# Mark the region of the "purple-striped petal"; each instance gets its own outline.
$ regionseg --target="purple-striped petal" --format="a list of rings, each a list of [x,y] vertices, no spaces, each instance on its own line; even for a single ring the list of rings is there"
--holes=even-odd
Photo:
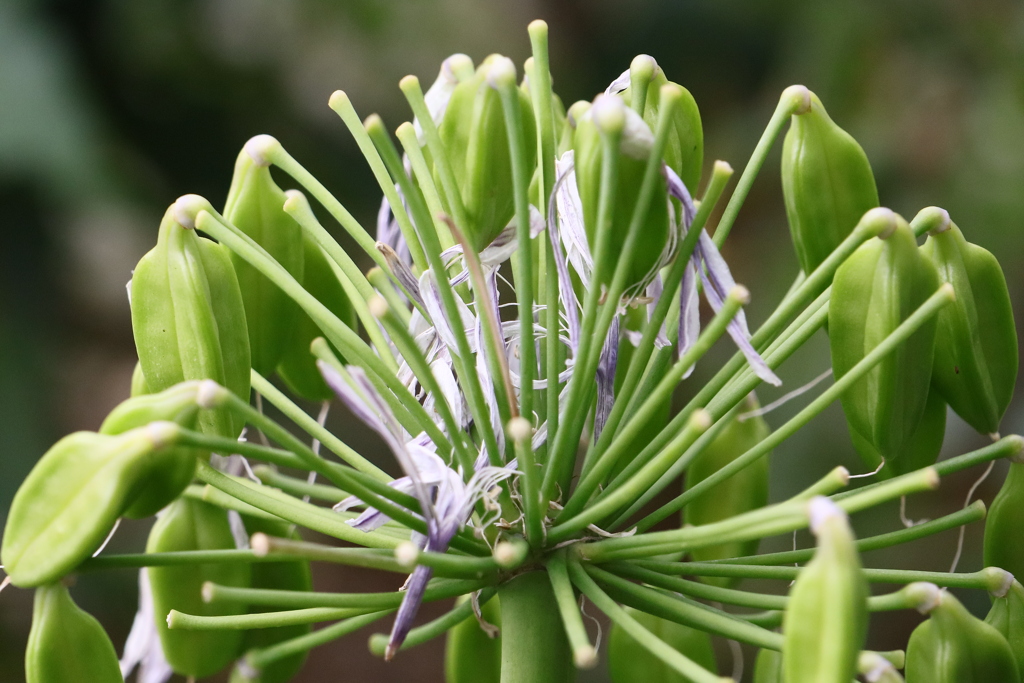
[[[616,314],[609,328],[599,359],[597,370],[597,399],[594,423],[594,436],[595,442],[600,435],[614,404],[614,387],[618,358],[620,319]]]

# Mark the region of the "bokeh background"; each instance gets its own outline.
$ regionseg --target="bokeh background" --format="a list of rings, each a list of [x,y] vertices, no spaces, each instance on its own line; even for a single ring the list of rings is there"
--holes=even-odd
[[[19,482],[50,443],[71,430],[96,429],[107,411],[126,396],[135,356],[124,286],[136,261],[154,244],[159,217],[175,196],[191,191],[222,203],[236,153],[251,134],[273,133],[367,225],[372,226],[380,194],[357,149],[326,101],[333,89],[345,89],[362,115],[378,111],[391,128],[410,117],[396,82],[410,72],[431,83],[444,56],[463,51],[477,60],[500,51],[521,64],[530,49],[525,25],[538,16],[550,22],[554,83],[565,103],[592,98],[640,52],[653,54],[671,78],[690,88],[702,109],[707,164],[720,157],[741,171],[784,86],[803,82],[820,96],[833,118],[861,142],[873,164],[883,203],[909,218],[927,204],[945,206],[969,239],[993,251],[1003,264],[1018,316],[1024,301],[1024,5],[1018,0],[650,0],[516,0],[1,0],[0,13],[0,521]],[[725,252],[737,278],[753,291],[750,318],[762,321],[797,272],[780,193],[777,146],[745,206]],[[840,463],[861,472],[835,405],[773,454],[773,499],[787,497]],[[388,666],[368,654],[361,634],[314,652],[300,680],[443,681],[440,642],[410,651]],[[136,608],[134,572],[80,577],[74,597],[104,623],[120,649]],[[31,592],[8,588],[0,597],[0,682],[22,682],[22,655],[30,624]],[[925,542],[865,556],[866,564],[948,570],[958,539],[949,531]],[[937,493],[911,499],[908,512],[914,518],[937,516],[960,506],[978,471],[950,477]],[[822,333],[781,369],[788,390],[828,368],[827,341]],[[317,585],[334,590],[394,589],[401,579],[317,566]],[[879,649],[901,648],[919,616],[897,612],[874,621],[870,645]],[[951,416],[943,454],[959,454],[987,441]],[[382,450],[338,410],[329,423],[383,463]],[[899,527],[896,507],[886,507],[855,519],[861,534]],[[123,526],[111,548],[135,552],[144,546],[147,522]],[[980,524],[969,529],[961,571],[980,568]],[[1024,430],[1024,407],[1018,399],[1005,418],[1003,433]],[[705,378],[730,349],[723,347],[699,368],[689,386]],[[998,489],[1004,465],[977,492],[988,501]],[[774,426],[795,413],[799,400],[768,416]],[[984,594],[961,596],[980,615],[988,608]],[[765,541],[766,550],[788,547],[788,538]],[[719,648],[721,671],[732,668],[727,649]],[[599,670],[580,680],[606,680]]]

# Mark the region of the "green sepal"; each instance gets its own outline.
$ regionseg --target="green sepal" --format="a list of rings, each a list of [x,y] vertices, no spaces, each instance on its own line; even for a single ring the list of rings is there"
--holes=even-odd
[[[100,623],[74,603],[66,587],[61,582],[37,587],[34,598],[32,624],[25,656],[25,674],[27,683],[122,683],[123,679],[114,647]]]
[[[920,624],[912,633],[907,646],[905,675],[907,683],[1014,683],[1020,680],[1015,657],[1005,637],[994,627],[973,616],[950,592],[943,591],[937,605],[931,610],[928,620]]]
[[[492,638],[483,630],[475,617],[471,616],[449,630],[446,638],[445,661],[445,669],[446,683],[501,683],[501,637]],[[496,627],[501,628],[500,600],[496,595],[481,606],[481,614],[486,622]],[[468,600],[470,596],[462,596],[456,603],[461,604]]]
[[[514,217],[513,179],[507,129],[500,94],[487,81],[487,74],[497,55],[491,55],[482,62],[473,76],[461,82],[455,87],[439,128],[439,134],[446,150],[465,210],[468,224],[460,227],[472,246],[479,251],[491,243]],[[527,168],[531,168],[536,162],[536,134],[532,109],[528,99],[521,89],[517,89],[520,102],[522,136]],[[445,207],[449,214],[455,214],[447,203]],[[436,185],[442,185],[439,178]]]
[[[1019,671],[1024,671],[1024,587],[1015,579],[1004,596],[993,598],[993,605],[984,621],[1002,634],[1007,641],[1013,653]]]
[[[212,675],[225,668],[239,655],[244,632],[235,630],[207,630],[169,629],[166,618],[171,609],[198,616],[214,616],[238,614],[245,611],[244,606],[228,603],[205,603],[201,594],[203,584],[208,581],[227,586],[249,587],[251,578],[249,563],[234,563],[196,564],[147,568],[147,574],[153,597],[155,623],[165,657],[176,673],[199,678]],[[179,498],[166,509],[151,530],[146,549],[146,553],[234,549],[235,545],[225,510],[198,500]]]
[[[237,157],[232,181],[223,213],[225,218],[257,243],[298,281],[303,281],[303,232],[300,226],[283,208],[287,196],[272,179],[269,167],[255,163],[247,150],[243,149]],[[278,364],[300,309],[283,291],[241,257],[231,252],[231,261],[237,277],[244,307],[253,369],[268,376]]]
[[[581,202],[586,235],[591,252],[595,251],[598,243],[597,227],[604,148],[599,130],[592,117],[592,110],[587,110],[578,120],[573,142],[575,176]],[[643,146],[629,143],[624,135],[620,147],[614,207],[612,211],[608,249],[613,267],[623,249],[643,181],[648,157],[638,148]],[[663,176],[658,174],[648,212],[641,226],[626,280],[627,287],[646,280],[660,263],[669,238],[669,206],[667,185]],[[640,130],[653,141],[653,134],[647,125],[635,112],[627,108],[625,116],[632,121],[626,125],[626,130]],[[614,271],[614,267],[608,269],[605,281],[590,286],[609,285]]]
[[[684,510],[684,523],[698,526],[723,520],[764,506],[768,503],[769,485],[769,457],[762,457],[691,501]],[[691,488],[721,469],[768,437],[771,431],[762,417],[754,416],[742,421],[735,416],[722,431],[692,462],[687,470],[686,485]],[[690,554],[694,561],[701,562],[757,554],[759,539],[734,542],[694,549]],[[700,577],[703,582],[729,588],[740,581],[734,578]],[[755,410],[760,406],[752,393],[745,402],[743,412]]]
[[[836,272],[829,307],[829,333],[834,377],[838,380],[880,343],[938,289],[939,283],[934,267],[920,255],[913,233],[902,218],[895,217],[895,227],[887,237],[868,240]],[[890,463],[906,452],[925,412],[931,382],[936,326],[933,318],[925,322],[910,338],[882,360],[840,397],[849,425],[872,445]]]
[[[312,590],[312,577],[309,561],[297,559],[291,562],[256,563],[251,566],[251,580],[251,588],[308,592]],[[260,629],[253,629],[245,632],[242,649],[246,651],[268,647],[309,633],[313,627],[308,624]],[[284,683],[297,674],[305,662],[308,652],[304,651],[273,662],[259,672],[259,683]],[[302,540],[294,526],[284,522],[247,516],[242,516],[248,534],[262,533],[275,537]]]
[[[985,566],[992,566],[1004,569],[1015,576],[1024,577],[1024,546],[1021,542],[1021,531],[1024,527],[1024,465],[1011,461],[1005,480],[990,506],[985,522],[983,561]]]
[[[922,255],[935,266],[941,280],[952,284],[956,300],[938,313],[933,384],[958,415],[979,432],[989,434],[998,432],[1000,422],[1012,398],[1018,370],[1018,347],[1012,307],[1004,274],[996,258],[982,247],[969,243],[955,224],[950,223],[947,230],[929,235],[921,250]]]
[[[800,573],[791,591],[783,625],[784,640],[782,654],[785,683],[849,683],[856,677],[858,657],[866,639],[868,620],[867,602],[868,588],[846,515],[827,498],[817,497],[810,502],[811,525],[817,537],[817,548],[813,558]]]
[[[188,429],[196,429],[199,410],[196,399],[199,382],[193,380],[176,385],[160,393],[133,397],[116,406],[100,426],[99,433],[114,435],[158,421],[170,421]],[[184,447],[169,447],[162,450],[156,458],[150,459],[151,470],[140,482],[131,502],[122,514],[126,517],[134,519],[147,517],[156,513],[175,499],[193,479],[197,458],[209,458],[209,453],[197,449]]]
[[[314,401],[331,400],[335,396],[323,379],[316,365],[316,360],[310,349],[311,342],[324,334],[304,311],[300,311],[291,329],[277,368],[277,373],[292,391],[302,397]],[[329,262],[329,257],[317,243],[304,234],[303,239],[305,252],[304,263],[303,287],[351,329],[356,330],[356,315],[350,301]],[[335,356],[342,357],[335,349]]]
[[[792,237],[800,264],[805,273],[810,273],[851,233],[865,212],[880,205],[875,180],[867,157],[860,145],[847,133],[833,122],[816,95],[812,94],[810,110],[792,116],[791,125],[783,144],[781,171],[783,194]]]
[[[904,452],[899,458],[886,462],[877,475],[880,479],[887,479],[909,473],[934,464],[939,456],[944,439],[947,413],[947,404],[933,386],[930,390],[922,417]],[[882,461],[881,456],[869,441],[848,423],[848,428],[852,443],[863,461],[870,471],[874,471]]]
[[[0,560],[14,585],[27,588],[53,582],[68,574],[98,549],[136,492],[139,482],[151,471],[153,460],[161,457],[160,450],[169,446],[159,442],[160,434],[152,428],[143,427],[115,436],[78,431],[61,439],[38,461],[15,494],[7,519],[0,552]]]
[[[683,676],[659,659],[654,657],[618,625],[614,623],[609,636],[608,653],[608,666],[612,683],[688,683],[689,679]],[[710,638],[706,632],[627,607],[627,612],[645,628],[679,652],[706,670],[718,674],[717,664]]]
[[[131,285],[132,323],[139,359],[147,386],[152,392],[159,392],[185,380],[211,379],[226,387],[245,401],[249,401],[250,355],[245,313],[237,279],[227,251],[221,246],[183,227],[175,220],[173,205],[165,215],[160,227],[157,245],[140,260],[133,274]],[[224,409],[200,413],[198,424],[203,433],[234,438],[241,432],[242,423]]]

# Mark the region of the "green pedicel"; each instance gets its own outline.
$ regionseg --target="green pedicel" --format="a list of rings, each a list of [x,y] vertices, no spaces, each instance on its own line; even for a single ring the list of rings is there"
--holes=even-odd
[[[168,628],[167,616],[171,610],[202,616],[220,616],[243,613],[245,608],[237,605],[205,603],[202,597],[202,585],[208,581],[226,586],[249,587],[251,578],[249,563],[226,563],[151,567],[147,571],[153,596],[155,623],[166,659],[177,673],[198,678],[212,675],[225,668],[237,657],[242,644],[243,632],[234,630],[200,631]],[[235,545],[225,510],[206,503],[181,497],[159,517],[150,534],[146,553],[234,549]]]
[[[114,647],[100,623],[76,605],[64,584],[57,583],[38,587],[35,592],[32,622],[25,658],[26,683],[122,683],[123,679]]]
[[[657,658],[653,657],[619,626],[613,624],[609,637],[608,654],[609,671],[612,683],[687,683],[689,680]],[[717,664],[709,635],[705,632],[631,608],[626,608],[629,615],[667,644],[708,671],[717,673]]]

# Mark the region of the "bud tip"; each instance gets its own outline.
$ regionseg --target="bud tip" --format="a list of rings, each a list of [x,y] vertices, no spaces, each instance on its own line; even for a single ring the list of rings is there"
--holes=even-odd
[[[728,296],[742,305],[747,305],[750,301],[750,291],[744,286],[740,284],[737,284],[729,291]]]
[[[266,134],[260,134],[249,139],[244,145],[244,149],[251,159],[257,166],[266,167],[271,164],[270,157],[274,151],[281,144],[273,137]]]
[[[213,602],[214,592],[214,587],[212,581],[205,581],[202,585],[201,589],[201,593],[202,601],[207,604]]]
[[[648,80],[652,78],[658,66],[656,60],[649,55],[641,54],[633,58],[630,65],[630,74],[631,78],[644,78]]]
[[[849,485],[851,475],[849,470],[843,466],[838,466],[835,470],[837,477],[843,486]]]
[[[696,410],[691,416],[689,422],[693,428],[703,432],[710,428],[713,423],[712,417],[708,411],[702,408]]]
[[[520,416],[516,416],[509,420],[506,429],[507,435],[515,441],[520,441],[528,439],[532,436],[532,426],[528,420]]]
[[[727,162],[723,160],[715,160],[713,167],[713,173],[718,174],[727,174],[731,175],[735,172],[731,165]]]
[[[179,427],[176,423],[168,421],[155,421],[146,426],[146,432],[153,444],[153,448],[159,450],[173,443],[176,439]]]
[[[812,104],[811,91],[803,85],[791,85],[784,90],[782,94],[782,100],[789,102],[791,109],[791,114],[796,115],[805,114],[811,110]]]
[[[386,300],[381,296],[377,294],[373,294],[367,301],[367,308],[372,316],[378,319],[382,319],[387,316],[389,310],[389,306]]]
[[[331,95],[328,102],[329,107],[333,110],[337,111],[349,103],[349,99],[346,93],[342,90],[336,90]]]
[[[396,561],[404,568],[410,568],[415,565],[419,557],[420,551],[416,545],[409,541],[405,541],[396,547],[394,553]]]
[[[493,88],[498,89],[503,87],[514,86],[516,79],[516,69],[512,60],[504,56],[496,56],[491,63],[487,73],[487,82]]]
[[[250,548],[256,557],[266,557],[270,552],[270,539],[268,535],[262,532],[257,532],[250,537]]]
[[[843,510],[830,499],[824,496],[815,496],[808,504],[808,514],[812,532],[817,536],[822,526],[827,520],[835,518],[841,518],[845,520],[847,514]]]
[[[195,229],[195,221],[199,212],[205,210],[213,210],[207,199],[195,194],[188,194],[180,197],[176,200],[172,208],[174,218],[176,222],[186,229]]]
[[[602,94],[595,99],[590,111],[592,119],[600,131],[605,134],[614,133],[621,133],[626,124],[626,116],[625,105],[620,97],[613,95],[606,95]]]
[[[224,397],[224,389],[216,381],[207,379],[200,382],[197,389],[196,402],[199,407],[205,409],[213,409],[219,407],[223,401]]]
[[[573,655],[576,668],[584,670],[594,669],[598,662],[598,657],[597,650],[591,645],[588,644],[575,649]]]
[[[525,548],[518,544],[506,541],[503,541],[496,544],[492,554],[494,559],[499,566],[506,569],[514,567],[522,560]]]

